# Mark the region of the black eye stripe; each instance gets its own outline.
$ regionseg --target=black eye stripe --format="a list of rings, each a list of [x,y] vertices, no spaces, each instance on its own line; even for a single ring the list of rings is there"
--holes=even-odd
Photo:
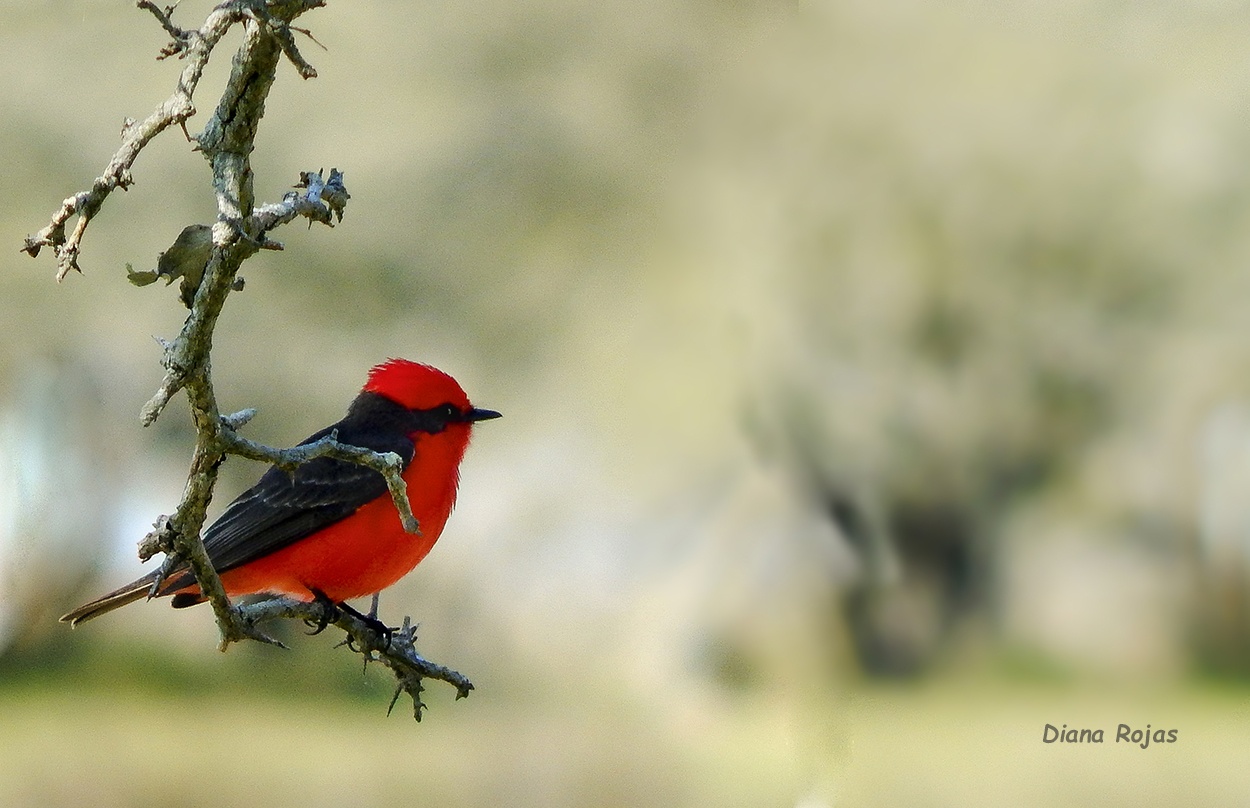
[[[414,430],[436,434],[442,432],[450,423],[461,423],[466,421],[466,413],[452,403],[445,403],[431,408],[409,410],[410,417]]]

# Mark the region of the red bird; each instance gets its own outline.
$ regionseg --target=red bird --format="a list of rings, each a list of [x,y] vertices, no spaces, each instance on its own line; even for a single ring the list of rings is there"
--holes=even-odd
[[[459,466],[474,422],[501,417],[496,411],[474,408],[456,380],[431,366],[394,358],[371,369],[366,383],[342,420],[308,437],[305,444],[337,431],[338,441],[383,453],[394,452],[402,458],[409,500],[420,527],[419,535],[405,532],[382,474],[360,465],[326,457],[300,465],[292,475],[274,466],[251,488],[240,495],[204,533],[204,546],[230,597],[267,592],[307,601],[322,597],[335,603],[374,594],[398,581],[427,555],[442,531],[456,499]],[[154,572],[63,615],[61,621],[75,625],[147,596],[158,573]],[[190,571],[184,566],[169,573],[157,595],[172,595],[175,609],[205,601]]]

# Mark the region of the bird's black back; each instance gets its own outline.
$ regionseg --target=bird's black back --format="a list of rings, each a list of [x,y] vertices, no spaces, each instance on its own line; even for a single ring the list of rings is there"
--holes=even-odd
[[[351,462],[324,457],[299,465],[293,474],[272,466],[256,484],[238,496],[204,533],[204,547],[219,574],[268,555],[354,513],[358,508],[389,491],[381,473]],[[422,427],[419,414],[376,394],[364,392],[356,398],[344,419],[306,438],[300,445],[311,443],[335,432],[339,442],[383,453],[392,452],[400,456],[406,469],[414,457],[414,444],[409,435]]]

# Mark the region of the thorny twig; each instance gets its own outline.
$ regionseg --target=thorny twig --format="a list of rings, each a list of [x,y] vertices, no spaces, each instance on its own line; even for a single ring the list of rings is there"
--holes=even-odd
[[[318,601],[305,602],[286,598],[273,598],[238,607],[242,618],[249,627],[277,618],[296,618],[312,624],[332,624],[343,630],[348,636],[342,643],[363,655],[366,661],[382,662],[396,676],[398,687],[396,694],[407,693],[413,701],[415,720],[420,721],[425,706],[420,698],[423,679],[436,679],[452,685],[457,691],[457,699],[466,698],[474,687],[468,678],[456,671],[425,659],[415,651],[416,632],[409,618],[405,616],[403,626],[384,636],[362,618],[347,611],[334,609],[326,603]]]

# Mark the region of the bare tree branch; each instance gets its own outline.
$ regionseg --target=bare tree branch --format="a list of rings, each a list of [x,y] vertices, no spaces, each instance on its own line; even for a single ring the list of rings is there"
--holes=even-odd
[[[463,674],[423,658],[415,650],[416,631],[406,616],[403,627],[387,636],[382,635],[367,621],[349,612],[335,609],[331,605],[318,601],[306,602],[285,598],[273,598],[238,607],[242,618],[249,627],[277,618],[293,618],[317,625],[333,624],[349,635],[343,643],[364,656],[366,662],[377,661],[389,667],[396,677],[398,685],[396,696],[406,692],[413,700],[415,720],[420,721],[425,706],[420,699],[423,678],[440,680],[457,688],[457,699],[466,698],[475,687]]]
[[[130,170],[141,152],[153,138],[173,124],[182,125],[195,114],[192,98],[214,47],[234,24],[244,19],[247,2],[222,3],[210,13],[202,27],[195,31],[182,31],[173,26],[168,14],[157,13],[158,18],[177,40],[185,42],[187,63],[179,77],[174,93],[141,122],[132,122],[123,129],[123,143],[89,190],[77,193],[64,200],[48,225],[34,235],[26,237],[23,250],[34,258],[45,245],[55,249],[58,264],[57,281],[61,280],[71,271],[82,273],[78,261],[83,236],[88,225],[112,191],[119,187],[124,190],[134,182]],[[68,238],[65,233],[67,223],[76,214],[79,218]],[[138,7],[156,10],[151,3],[141,1]]]
[[[277,203],[255,205],[250,157],[267,96],[284,55],[305,79],[317,74],[298,51],[292,31],[313,35],[290,24],[298,15],[324,4],[324,0],[229,0],[216,6],[199,29],[183,29],[172,22],[173,6],[161,9],[149,0],[139,0],[138,7],[152,13],[172,40],[158,58],[174,56],[187,60],[174,93],[141,123],[127,122],[122,146],[90,189],[67,198],[44,230],[26,238],[23,250],[34,258],[45,245],[56,249],[59,281],[71,271],[81,271],[78,262],[84,230],[112,191],[132,184],[130,168],[151,139],[175,123],[182,126],[195,112],[191,99],[213,49],[232,26],[242,23],[245,34],[217,108],[193,140],[210,165],[219,216],[213,226],[190,225],[161,257],[157,273],[131,273],[131,280],[142,286],[163,275],[183,277],[182,298],[191,309],[176,339],[161,341],[165,373],[156,392],[139,414],[143,426],[153,424],[176,393],[185,391],[197,438],[182,498],[172,516],[162,516],[139,547],[143,561],[160,552],[166,555],[151,593],[157,594],[166,575],[187,566],[214,610],[223,649],[246,638],[280,645],[259,630],[258,622],[283,617],[336,625],[349,635],[345,643],[371,661],[382,661],[397,676],[398,691],[412,697],[416,719],[421,720],[421,679],[434,678],[451,683],[463,698],[473,687],[463,675],[420,658],[414,649],[415,633],[407,617],[401,630],[389,630],[376,620],[318,601],[306,603],[282,597],[242,606],[231,603],[200,539],[221,463],[229,453],[267,462],[288,470],[318,457],[331,457],[365,466],[383,474],[406,531],[420,533],[409,502],[400,457],[339,443],[335,435],[287,450],[264,446],[237,434],[255,410],[222,416],[215,397],[210,362],[214,329],[229,292],[241,288],[237,274],[243,261],[262,249],[283,249],[268,233],[301,216],[329,226],[342,219],[349,196],[340,171],[302,173],[295,189]],[[78,219],[71,235],[65,236],[66,223],[77,214]]]

